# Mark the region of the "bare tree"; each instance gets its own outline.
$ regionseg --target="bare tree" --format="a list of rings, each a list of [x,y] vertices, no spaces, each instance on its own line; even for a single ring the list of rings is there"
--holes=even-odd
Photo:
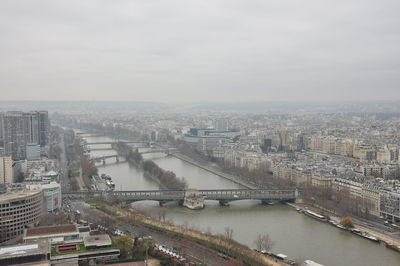
[[[224,237],[230,240],[233,238],[233,229],[229,227],[225,227],[224,230]]]
[[[70,219],[68,215],[69,214],[67,214],[63,212],[60,212],[56,214],[50,213],[43,216],[42,217],[39,222],[39,226],[47,226],[57,224],[68,224]]]
[[[161,208],[158,212],[158,217],[159,221],[161,221],[165,222],[166,218],[166,211],[162,209]]]
[[[263,235],[259,234],[254,242],[255,245],[257,250],[261,251],[264,250],[268,251],[271,250],[274,245],[274,243],[271,238],[270,238],[268,234],[267,235]]]

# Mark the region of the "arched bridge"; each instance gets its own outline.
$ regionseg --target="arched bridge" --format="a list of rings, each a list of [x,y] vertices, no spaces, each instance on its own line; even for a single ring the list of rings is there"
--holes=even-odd
[[[253,200],[260,200],[264,202],[273,201],[294,201],[297,196],[297,192],[295,189],[281,190],[257,189],[223,189],[219,190],[196,190],[197,194],[206,200],[215,200],[219,201],[221,205],[225,205],[230,201],[250,199]],[[98,197],[102,196],[108,199],[114,199],[125,202],[131,202],[147,200],[159,201],[161,204],[168,201],[177,201],[182,202],[185,198],[185,190],[150,190],[146,191],[122,191],[102,192],[98,191],[90,192],[67,192],[63,194],[63,196],[86,199]]]

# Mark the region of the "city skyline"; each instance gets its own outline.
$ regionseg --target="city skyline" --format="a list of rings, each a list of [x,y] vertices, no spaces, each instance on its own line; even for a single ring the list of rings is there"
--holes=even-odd
[[[397,1],[386,0],[374,3],[362,1],[323,2],[313,1],[305,3],[290,1],[277,3],[270,1],[249,2],[239,1],[219,1],[210,3],[142,1],[120,1],[116,4],[105,1],[71,1],[66,4],[49,1],[3,1],[0,5],[0,32],[2,39],[0,46],[0,90],[3,100],[54,100],[115,101],[142,101],[174,103],[192,102],[313,101],[353,101],[400,100],[399,85],[400,34],[398,13],[400,5]]]

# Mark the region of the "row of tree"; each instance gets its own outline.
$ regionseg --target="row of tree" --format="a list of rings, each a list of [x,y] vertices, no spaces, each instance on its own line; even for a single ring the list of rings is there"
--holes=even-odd
[[[75,149],[79,155],[80,159],[80,162],[82,170],[82,175],[83,181],[85,184],[85,186],[89,188],[91,186],[91,182],[90,178],[92,175],[96,175],[98,174],[98,170],[93,161],[90,160],[89,156],[85,154],[83,149],[80,145],[79,139],[75,139]]]
[[[183,178],[178,178],[174,172],[170,171],[166,171],[159,167],[156,163],[151,160],[144,160],[142,156],[137,149],[133,150],[130,146],[124,143],[119,143],[115,146],[120,154],[126,157],[127,160],[133,162],[137,165],[143,168],[144,171],[150,175],[155,178],[164,186],[169,189],[174,190],[174,189],[178,190],[187,188],[187,181]]]
[[[363,218],[370,218],[370,211],[376,208],[375,204],[371,200],[350,194],[349,190],[345,189],[340,189],[337,193],[333,193],[330,187],[314,186],[305,186],[302,191],[302,198],[307,202],[311,203],[315,203],[326,208],[334,211],[343,215],[354,215]]]

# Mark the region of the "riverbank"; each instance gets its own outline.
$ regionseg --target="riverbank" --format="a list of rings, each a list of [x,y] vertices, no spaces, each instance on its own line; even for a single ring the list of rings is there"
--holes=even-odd
[[[146,175],[155,181],[164,189],[168,189],[172,190],[179,189],[183,189],[187,188],[187,184],[185,178],[178,178],[173,171],[167,171],[158,166],[154,161],[150,160],[144,160],[141,154],[137,149],[133,150],[133,148],[126,144],[122,143],[117,144],[112,146],[117,152],[120,156],[125,156],[127,161],[142,169]]]
[[[377,265],[398,266],[399,254],[387,248],[377,248],[376,244],[344,231],[339,232],[328,224],[319,222],[299,214],[289,206],[277,205],[260,205],[256,202],[246,201],[235,201],[228,207],[222,207],[216,202],[207,201],[207,207],[200,211],[192,211],[174,204],[167,204],[162,208],[156,202],[143,201],[134,203],[133,208],[146,211],[146,216],[150,216],[157,220],[161,215],[162,221],[165,213],[165,221],[172,221],[177,225],[215,234],[223,234],[226,226],[234,230],[234,239],[250,248],[255,247],[254,242],[258,235],[269,235],[275,242],[272,252],[286,254],[300,264],[307,258],[325,265]],[[175,172],[180,176],[186,176],[190,187],[209,189],[237,188],[241,186],[221,177],[172,156],[160,156],[156,154],[146,156],[152,159],[161,167]],[[124,163],[117,165],[107,165],[99,167],[102,171],[115,177],[116,187],[127,190],[158,190],[158,185],[144,176],[142,170],[129,164]],[[179,239],[173,243],[166,239],[162,244],[168,247],[179,247]],[[91,138],[91,142],[104,142],[113,140],[106,138]],[[100,156],[105,154],[99,151],[94,151],[94,154]],[[137,236],[148,235],[140,230]],[[199,254],[198,258],[202,259],[203,255]],[[132,233],[138,233],[135,228]],[[205,262],[208,266],[213,264]],[[205,261],[210,261],[207,256]],[[106,155],[115,153],[108,152]]]
[[[123,209],[113,205],[106,205],[106,209],[110,209],[121,217],[127,217],[136,223],[156,231],[165,233],[182,238],[183,239],[188,238],[197,243],[232,257],[241,259],[246,265],[269,265],[273,266],[286,265],[277,262],[270,258],[262,254],[256,252],[243,245],[238,243],[235,241],[218,236],[207,234],[197,231],[165,223],[151,219],[142,215],[139,215],[132,211]]]
[[[357,219],[353,219],[354,225],[355,225],[355,229],[357,229],[361,231],[366,232],[370,235],[377,238],[382,241],[392,243],[396,245],[400,245],[400,239],[392,236],[367,227],[359,223]],[[315,210],[322,213],[322,212],[326,213],[329,212],[329,213],[334,215],[334,216],[330,218],[336,222],[338,222],[341,220],[341,216],[338,214],[332,211],[328,210],[324,208],[320,208],[315,206],[309,206],[304,204],[300,204],[288,203],[286,204],[294,208],[303,210],[307,208]]]
[[[237,177],[226,173],[221,172],[214,168],[200,163],[195,161],[188,157],[182,154],[178,153],[173,153],[169,155],[172,156],[188,163],[207,171],[224,178],[235,183],[247,188],[252,189],[257,189],[257,187],[253,185],[247,183],[241,180]]]

